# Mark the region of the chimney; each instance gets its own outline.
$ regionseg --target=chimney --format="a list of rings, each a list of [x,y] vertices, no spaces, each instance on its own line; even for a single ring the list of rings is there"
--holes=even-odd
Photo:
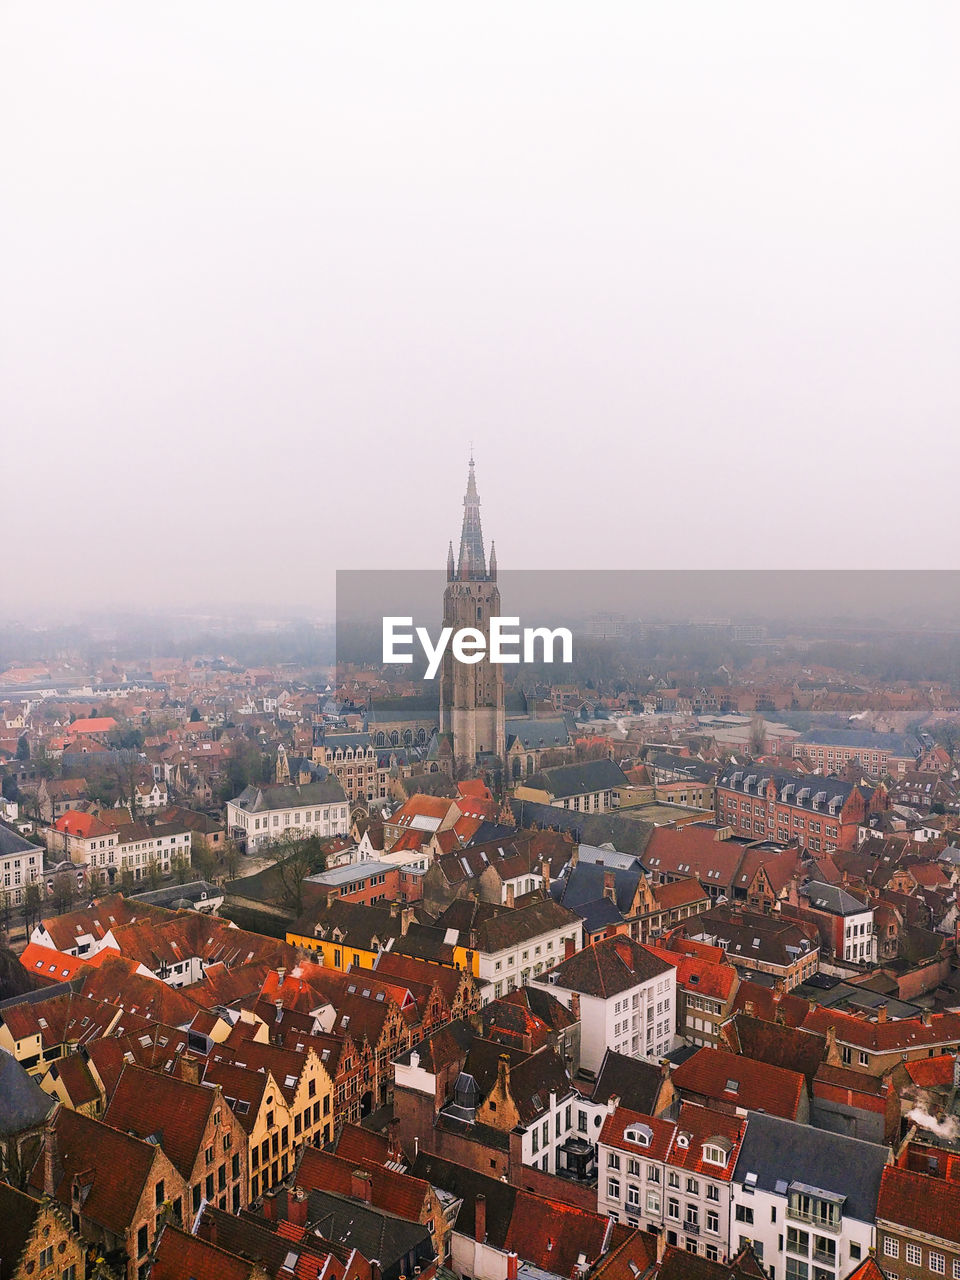
[[[179,1068],[179,1074],[181,1079],[186,1082],[193,1084],[199,1084],[200,1080],[200,1064],[196,1059],[188,1057],[184,1057],[180,1059]]]
[[[615,902],[615,874],[613,870],[605,870],[603,874],[603,897]]]
[[[581,1017],[580,996],[579,992],[575,991],[571,993],[570,1010],[575,1019],[579,1022]]]
[[[878,1024],[886,1023],[887,1019],[887,1006],[886,1001],[877,1006],[877,1015],[876,1020]]]
[[[545,892],[549,894],[551,879],[550,861],[544,858],[541,863],[541,873],[543,881],[543,887]]]
[[[278,987],[282,987],[285,978],[286,972],[285,967],[278,967],[277,972],[278,983]]]
[[[481,1193],[475,1197],[475,1238],[478,1243],[484,1243],[486,1239],[486,1197]]]
[[[924,1009],[921,1013],[921,1022],[925,1027],[929,1027],[931,1024],[931,1015],[929,1009]]]
[[[408,906],[402,907],[400,916],[401,922],[401,936],[406,936],[410,926],[413,922],[414,914],[413,908]]]
[[[271,1222],[277,1222],[279,1218],[276,1193],[272,1195],[265,1195],[263,1199],[263,1213],[267,1220]]]
[[[362,1200],[366,1203],[371,1203],[372,1193],[372,1180],[369,1172],[362,1169],[354,1169],[351,1174],[351,1194],[354,1198]]]
[[[507,883],[505,891],[505,904],[508,909],[513,909],[515,904],[515,891],[512,883]]]
[[[391,901],[389,912],[390,917],[394,919],[399,916],[399,904],[397,900]]]
[[[518,1274],[518,1256],[515,1252],[511,1252],[507,1258],[507,1280],[517,1280]]]
[[[59,1157],[59,1144],[56,1129],[51,1125],[46,1131],[44,1153],[44,1194],[51,1199],[55,1197],[56,1189],[63,1172],[62,1164]]]
[[[287,1217],[288,1221],[299,1227],[306,1227],[308,1203],[306,1194],[302,1188],[296,1187],[292,1193],[287,1195]]]
[[[568,937],[564,939],[564,959],[569,960],[576,952],[576,941],[574,937]]]
[[[754,1000],[747,1000],[744,1004],[744,1013],[748,1016],[752,1017],[756,1016],[756,1006]]]
[[[570,868],[574,868],[578,865],[579,855],[579,848],[577,845],[572,852],[569,859],[569,864]]]
[[[501,1053],[499,1056],[497,1072],[497,1085],[503,1093],[509,1091],[510,1075],[510,1058],[508,1053]]]

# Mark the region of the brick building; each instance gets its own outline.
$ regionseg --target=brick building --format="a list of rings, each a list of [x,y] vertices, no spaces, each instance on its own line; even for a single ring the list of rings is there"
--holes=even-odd
[[[729,765],[718,780],[716,790],[716,821],[744,838],[776,840],[783,843],[793,842],[814,852],[853,848],[857,842],[858,828],[871,812],[887,809],[887,794],[881,784],[874,788],[837,779],[792,773],[762,765]]]

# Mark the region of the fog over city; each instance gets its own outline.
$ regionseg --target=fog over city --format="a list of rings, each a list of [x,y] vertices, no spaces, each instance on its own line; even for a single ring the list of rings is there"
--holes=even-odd
[[[35,3],[7,3],[0,19],[3,197],[0,207],[0,398],[7,553],[3,572],[5,616],[65,617],[117,608],[332,616],[335,570],[443,569],[448,538],[456,538],[472,441],[485,525],[504,569],[954,568],[959,275],[957,5],[747,3],[410,5]]]

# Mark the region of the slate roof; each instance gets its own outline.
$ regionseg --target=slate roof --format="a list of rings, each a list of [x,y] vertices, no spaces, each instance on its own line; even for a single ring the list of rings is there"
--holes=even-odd
[[[651,1115],[655,1113],[660,1093],[664,1083],[663,1071],[659,1065],[606,1049],[591,1097],[594,1102],[605,1103],[613,1096],[619,1097],[622,1105],[635,1111]]]
[[[581,762],[544,768],[522,782],[524,786],[545,791],[554,799],[570,798],[595,792],[628,787],[628,781],[622,769],[613,760],[605,759]]]
[[[506,745],[508,749],[515,743],[526,750],[534,750],[559,748],[571,745],[567,722],[561,718],[545,720],[528,717],[527,718],[507,719],[505,725]]]
[[[409,1254],[414,1254],[421,1263],[436,1257],[427,1227],[347,1197],[320,1190],[311,1190],[308,1194],[308,1221],[325,1239],[357,1249],[365,1258],[378,1260],[384,1272],[396,1266]]]
[[[323,805],[346,800],[345,794],[334,774],[330,773],[324,780],[303,785],[267,786],[248,785],[233,802],[247,813],[261,813],[304,806]]]
[[[44,1091],[11,1054],[0,1048],[0,1138],[18,1134],[42,1125],[55,1106],[56,1100]]]
[[[756,1185],[765,1192],[776,1193],[779,1183],[795,1181],[846,1197],[842,1213],[864,1223],[872,1223],[876,1216],[882,1176],[889,1148],[769,1115],[751,1111],[733,1179],[742,1185],[748,1173],[756,1173]]]
[[[811,744],[877,751],[887,751],[903,757],[919,757],[922,749],[919,741],[915,736],[888,732],[880,732],[857,730],[814,729],[802,734],[794,740],[794,745],[799,746]]]
[[[796,773],[760,764],[730,764],[717,781],[717,787],[756,797],[764,795],[770,779],[774,782],[778,797],[782,803],[820,813],[828,817],[834,812],[837,817],[853,792],[858,789],[868,802],[875,789],[860,783],[851,783],[838,778]],[[812,802],[820,796],[817,808]]]
[[[579,925],[579,915],[557,902],[551,896],[491,916],[479,924],[476,930],[478,949],[485,953],[496,953],[516,946],[559,929],[567,929]]]
[[[807,898],[810,907],[816,910],[839,916],[863,914],[870,909],[869,904],[843,888],[837,885],[812,880],[804,884],[800,890],[800,895]]]
[[[599,846],[609,842],[620,851],[641,856],[653,832],[658,829],[651,822],[641,819],[624,817],[616,811],[590,814],[511,797],[509,804],[518,827],[524,829],[534,827],[570,833],[575,840]]]

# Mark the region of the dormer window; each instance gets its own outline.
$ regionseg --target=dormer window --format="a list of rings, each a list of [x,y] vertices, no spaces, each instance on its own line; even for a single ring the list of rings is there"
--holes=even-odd
[[[682,1132],[677,1135],[677,1143],[678,1147],[685,1149],[689,1148],[690,1140],[690,1134]]]
[[[726,1167],[727,1159],[727,1152],[721,1147],[710,1142],[703,1144],[703,1162],[716,1165],[722,1168]]]
[[[653,1132],[649,1126],[641,1124],[632,1127],[625,1130],[624,1135],[624,1139],[629,1143],[646,1148],[650,1146],[652,1142]]]

